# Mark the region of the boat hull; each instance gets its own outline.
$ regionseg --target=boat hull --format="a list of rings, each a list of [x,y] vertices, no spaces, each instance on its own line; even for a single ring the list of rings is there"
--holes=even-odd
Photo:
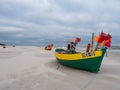
[[[55,53],[56,58],[61,64],[75,68],[81,69],[96,73],[99,71],[103,58],[106,51],[106,48],[103,49],[98,51],[93,52],[93,54],[92,55],[88,54],[87,56],[87,53],[85,57],[84,55],[85,53],[70,54],[63,54],[59,53],[58,54],[59,50],[56,50],[56,55]]]
[[[44,50],[52,50],[52,48],[44,48]]]

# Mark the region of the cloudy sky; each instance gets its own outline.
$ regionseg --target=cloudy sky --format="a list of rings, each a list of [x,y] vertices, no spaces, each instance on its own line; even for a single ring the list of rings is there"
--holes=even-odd
[[[109,33],[113,36],[114,41],[115,39],[114,37],[119,37],[120,35],[120,0],[0,0],[0,43],[15,44],[24,44],[29,45],[32,43],[33,45],[37,45],[41,42],[52,42],[57,40],[66,41],[68,38],[75,37],[90,36],[92,32],[95,32],[95,34],[99,34],[102,30],[107,33]],[[113,41],[115,43],[118,42],[118,38],[116,41],[117,42]]]

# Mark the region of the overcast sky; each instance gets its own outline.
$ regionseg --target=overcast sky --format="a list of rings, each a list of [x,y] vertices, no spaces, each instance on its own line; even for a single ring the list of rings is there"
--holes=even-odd
[[[18,42],[20,43],[24,42],[29,41],[29,43],[34,42],[32,43],[37,42],[41,40],[44,41],[44,38],[48,37],[51,41],[57,38],[63,38],[80,36],[85,35],[89,36],[94,31],[97,35],[101,31],[103,30],[104,32],[109,33],[114,36],[120,36],[120,0],[0,0],[0,42]]]

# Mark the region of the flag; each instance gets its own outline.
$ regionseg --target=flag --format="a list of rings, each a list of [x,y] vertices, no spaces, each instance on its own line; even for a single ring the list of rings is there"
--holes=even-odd
[[[112,47],[111,46],[111,38],[112,38],[110,34],[106,34],[105,36],[104,34],[104,37],[103,41],[99,44],[102,46]]]
[[[76,44],[78,44],[78,42],[81,42],[81,38],[77,37],[78,38],[72,38],[71,41],[72,42]]]
[[[107,42],[106,41],[105,46],[110,47],[111,47],[111,42]]]
[[[110,34],[107,34],[105,38],[105,46],[110,47],[111,47],[111,38],[112,38]]]
[[[107,40],[111,41],[111,37],[112,38],[110,34],[107,34],[105,38],[105,40]]]
[[[78,37],[76,38],[77,42],[81,42],[81,38]]]
[[[94,35],[96,36],[94,36],[94,41],[97,42],[98,42],[99,36]]]
[[[76,38],[73,38],[72,37],[71,42],[75,43],[76,42]]]
[[[99,37],[98,42],[98,43],[102,43],[105,39],[105,33],[103,32],[102,31]]]

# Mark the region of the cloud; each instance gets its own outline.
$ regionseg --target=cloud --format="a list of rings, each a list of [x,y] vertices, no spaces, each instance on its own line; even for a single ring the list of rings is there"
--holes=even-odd
[[[21,28],[11,27],[0,27],[0,32],[11,32],[22,31],[22,29]]]
[[[1,41],[7,39],[15,38],[20,40],[21,38],[21,42],[26,39],[27,40],[31,39],[31,41],[35,39],[39,41],[39,39],[43,41],[46,37],[52,40],[61,39],[66,38],[66,39],[71,37],[84,35],[89,36],[90,36],[92,32],[94,32],[98,33],[102,30],[113,35],[115,35],[119,36],[120,34],[119,28],[120,28],[119,23],[120,25],[120,15],[119,17],[120,11],[120,6],[119,8],[120,1],[118,0],[90,0],[92,1],[86,0],[23,0],[25,1],[17,0],[0,0],[0,7],[1,5],[0,12],[0,33]],[[6,33],[10,35],[6,36]]]

